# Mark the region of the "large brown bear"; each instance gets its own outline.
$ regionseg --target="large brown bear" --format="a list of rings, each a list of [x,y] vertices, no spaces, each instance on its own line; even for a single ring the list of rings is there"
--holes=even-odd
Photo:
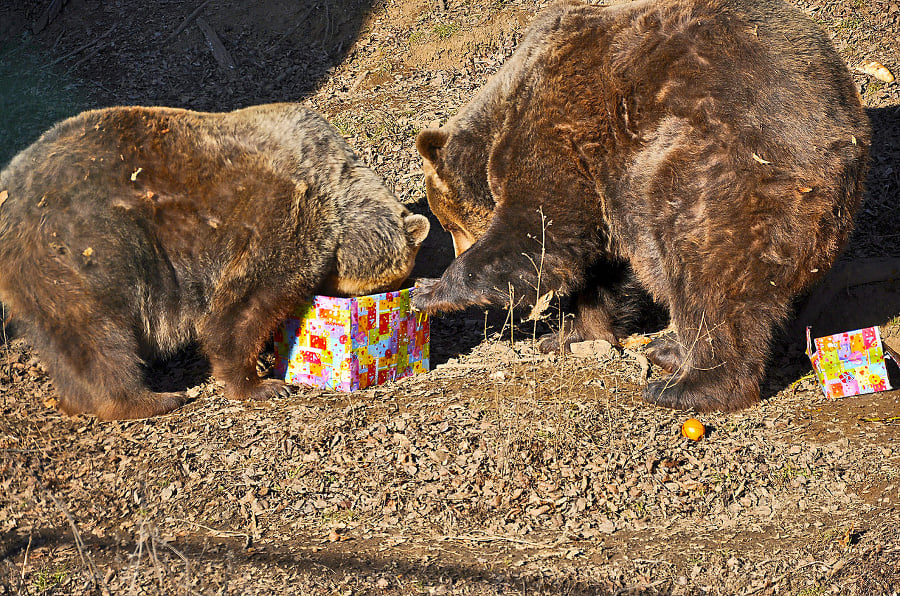
[[[791,300],[830,267],[847,239],[861,197],[870,137],[866,115],[848,70],[822,31],[798,10],[779,0],[652,0],[607,7],[562,3],[540,13],[512,57],[466,107],[442,128],[422,131],[416,144],[425,161],[427,195],[432,211],[453,237],[457,256],[440,279],[421,283],[413,306],[429,313],[476,305],[507,304],[511,294],[531,300],[550,289],[575,296],[577,312],[567,340],[617,337],[616,311],[625,306],[617,291],[634,280],[668,309],[678,333],[652,342],[650,359],[672,375],[646,387],[645,400],[664,406],[702,410],[736,410],[757,402],[773,328],[785,319]]]
[[[183,392],[157,393],[145,386],[143,360],[196,339],[209,359],[213,374],[224,383],[227,396],[237,399],[261,399],[287,392],[283,382],[258,377],[257,355],[275,327],[295,305],[317,292],[361,294],[397,287],[407,276],[430,226],[426,217],[410,213],[386,188],[374,172],[361,164],[337,132],[321,117],[297,104],[274,104],[219,114],[164,108],[123,107],[86,112],[58,124],[12,160],[0,176],[0,296],[47,364],[65,413],[91,413],[103,419],[140,418],[166,413],[186,402]]]

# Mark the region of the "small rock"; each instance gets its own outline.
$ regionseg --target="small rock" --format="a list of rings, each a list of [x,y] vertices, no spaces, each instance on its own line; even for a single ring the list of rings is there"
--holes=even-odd
[[[608,534],[612,534],[616,529],[615,523],[611,520],[608,519],[598,524],[598,530],[603,533]]]
[[[614,351],[612,344],[604,340],[592,340],[587,341],[572,343],[570,349],[573,356],[581,358],[594,358],[601,359],[610,356]]]

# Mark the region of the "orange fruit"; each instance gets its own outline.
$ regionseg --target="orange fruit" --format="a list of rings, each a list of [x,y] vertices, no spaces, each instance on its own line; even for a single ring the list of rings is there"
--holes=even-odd
[[[705,433],[705,428],[702,422],[694,418],[690,418],[683,423],[682,430],[682,434],[686,437],[696,441],[702,438]]]

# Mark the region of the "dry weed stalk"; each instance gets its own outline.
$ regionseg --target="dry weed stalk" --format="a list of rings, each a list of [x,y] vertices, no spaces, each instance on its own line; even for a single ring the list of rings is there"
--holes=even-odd
[[[143,519],[139,527],[136,547],[130,558],[133,560],[133,568],[130,591],[136,594],[136,585],[145,547],[147,554],[147,558],[155,573],[160,593],[165,593],[165,577],[168,573],[166,566],[161,562],[157,548],[159,544],[169,550],[185,564],[185,577],[182,588],[185,594],[191,593],[190,587],[191,579],[191,567],[189,559],[182,552],[166,542],[160,539],[156,527],[149,520]]]
[[[28,558],[28,557],[32,543],[32,536],[33,535],[29,534],[29,539],[26,548],[22,565],[21,572],[21,579],[23,586],[25,581],[25,576]]]
[[[72,530],[75,543],[83,565],[90,571],[92,577],[92,581],[96,588],[103,594],[110,594],[109,588],[105,580],[98,570],[90,554],[85,552],[85,547],[79,531],[74,519],[70,513],[53,494],[48,491],[47,494],[61,512],[65,515]]]
[[[2,313],[2,331],[6,360],[4,369],[4,373],[12,379],[12,359],[7,332],[7,316],[5,304],[0,303],[0,313]],[[4,404],[6,404],[8,397],[8,392],[4,392]]]
[[[191,567],[189,559],[179,550],[159,538],[158,532],[155,525],[142,515],[137,537],[135,550],[130,557],[133,561],[133,569],[130,587],[130,593],[136,593],[136,584],[146,543],[147,557],[156,575],[158,586],[161,594],[165,592],[164,577],[168,572],[165,565],[160,560],[157,550],[157,545],[161,545],[170,551],[183,561],[185,565],[185,579],[182,587],[185,594],[191,594]],[[147,511],[147,506],[142,484],[138,498],[140,511]]]

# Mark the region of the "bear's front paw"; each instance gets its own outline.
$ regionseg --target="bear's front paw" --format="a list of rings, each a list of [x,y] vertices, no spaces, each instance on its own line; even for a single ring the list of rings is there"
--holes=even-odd
[[[265,379],[259,383],[250,387],[246,388],[239,392],[235,391],[232,397],[239,400],[248,400],[261,401],[276,398],[286,398],[290,396],[291,392],[290,386],[280,380],[274,379]]]
[[[646,347],[646,356],[650,362],[658,366],[667,373],[672,374],[681,370],[684,365],[684,353],[676,335],[674,333],[663,335],[653,339]]]
[[[571,344],[584,341],[582,335],[576,331],[568,330],[565,329],[558,332],[553,332],[542,335],[538,339],[538,348],[540,352],[545,354],[561,352],[571,353]]]

